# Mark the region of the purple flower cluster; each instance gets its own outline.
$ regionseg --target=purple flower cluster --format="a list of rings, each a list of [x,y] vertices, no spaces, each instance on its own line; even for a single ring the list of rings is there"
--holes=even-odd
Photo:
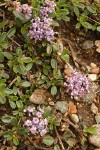
[[[67,88],[67,93],[70,92],[71,96],[72,97],[76,98],[81,97],[79,98],[83,97],[86,92],[89,92],[89,82],[85,75],[80,72],[78,72],[75,68],[72,72],[72,76],[67,78],[66,79],[65,85]]]
[[[18,2],[14,1],[13,4],[14,9],[18,12],[20,13],[24,13],[23,14],[28,21],[31,17],[32,15],[32,7],[27,4],[22,4],[22,6],[20,2]]]
[[[31,24],[29,32],[30,38],[35,40],[36,43],[38,40],[41,41],[44,39],[45,39],[49,42],[53,42],[52,41],[54,38],[54,34],[57,32],[54,32],[52,26],[52,22],[53,20],[48,17],[48,14],[53,12],[55,10],[56,4],[55,5],[54,1],[46,0],[45,1],[44,5],[40,8],[40,17],[36,17],[36,18],[31,20],[32,26]]]
[[[49,18],[45,18],[45,17],[41,19],[42,18],[37,17],[37,18],[31,20],[32,24],[29,31],[30,38],[35,40],[35,42],[39,40],[39,41],[43,41],[41,40],[45,39],[50,42],[51,42],[54,37],[55,32],[53,30],[51,26],[52,21],[53,20]]]
[[[48,17],[48,14],[54,12],[55,10],[56,5],[54,1],[49,0],[45,0],[45,2],[43,6],[41,7],[40,11],[40,15],[43,16]]]
[[[36,135],[37,134],[41,134],[39,135],[44,136],[48,131],[48,120],[45,118],[44,120],[43,116],[44,112],[40,107],[38,111],[34,108],[36,107],[28,107],[28,108],[23,111],[26,112],[27,112],[29,117],[31,117],[25,121],[24,126],[26,126],[28,130],[29,131],[33,134]]]

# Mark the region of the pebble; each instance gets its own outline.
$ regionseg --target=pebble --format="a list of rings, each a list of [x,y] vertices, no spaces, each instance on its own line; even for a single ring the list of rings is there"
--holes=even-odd
[[[97,124],[100,124],[100,114],[98,115],[96,115],[95,118]]]
[[[29,101],[35,104],[46,104],[48,99],[50,99],[51,95],[45,90],[41,89],[36,89],[31,96],[29,100],[31,100]]]
[[[83,43],[83,47],[81,48],[86,49],[91,49],[94,45],[93,41],[89,40],[87,40]]]
[[[95,44],[97,48],[96,50],[99,54],[100,52],[100,40],[96,40],[95,43]],[[100,4],[100,0],[99,0],[99,4]]]
[[[74,100],[78,101],[82,101],[87,103],[91,103],[95,100],[93,99],[96,99],[97,94],[96,96],[97,90],[99,87],[95,82],[90,82],[90,87],[89,92],[85,94],[83,98],[80,99],[80,98]]]
[[[99,66],[98,68],[96,64],[92,63],[91,62],[90,67],[91,67],[90,72],[94,74],[99,74],[100,73],[100,69]]]
[[[96,68],[97,67],[95,63],[91,63],[90,65],[92,68]]]
[[[51,102],[50,100],[49,105],[54,106],[55,104],[52,100]]]
[[[94,68],[92,68],[91,71],[91,73],[95,74],[99,74],[100,72],[100,68],[98,67]]]
[[[77,115],[76,114],[72,114],[70,117],[71,119],[74,123],[78,123],[79,121],[79,119]]]
[[[55,106],[56,110],[58,110],[63,114],[67,112],[68,110],[68,106],[69,106],[67,102],[68,101],[57,101]]]
[[[77,139],[73,138],[68,138],[67,141],[67,143],[74,146],[78,143]]]
[[[97,79],[97,75],[95,74],[88,74],[88,78],[92,81],[98,80]]]
[[[91,112],[95,114],[99,113],[98,112],[98,109],[96,105],[93,103],[92,102],[91,108]]]
[[[95,3],[100,4],[100,0],[94,0]]]
[[[96,128],[96,135],[90,135],[89,138],[89,142],[95,146],[99,148],[100,148],[100,124],[97,124],[92,126]]]

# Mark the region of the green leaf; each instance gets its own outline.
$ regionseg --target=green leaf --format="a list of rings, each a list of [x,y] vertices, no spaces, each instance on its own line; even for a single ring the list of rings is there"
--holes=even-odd
[[[0,61],[1,63],[4,59],[4,53],[2,52],[0,52]]]
[[[48,135],[49,136],[45,136],[43,139],[43,143],[47,145],[47,146],[51,146],[54,142],[55,141],[54,138]]]
[[[18,122],[16,118],[15,117],[11,117],[11,125],[13,126],[17,126]]]
[[[96,128],[92,126],[93,127],[87,127],[83,129],[84,132],[92,134],[96,134]]]
[[[10,22],[7,20],[3,21],[0,23],[0,30],[2,28]]]
[[[5,92],[7,94],[12,94],[13,92],[11,89],[7,88],[2,91]]]
[[[77,17],[79,17],[79,10],[75,5],[74,7],[74,12]]]
[[[59,145],[55,145],[54,148],[54,150],[60,150],[60,149]]]
[[[57,87],[56,86],[52,86],[51,90],[51,94],[54,95],[58,94],[57,93]]]
[[[17,133],[21,135],[27,136],[27,132],[25,128],[20,128]]]
[[[19,46],[16,50],[17,57],[18,56],[22,56],[22,50]]]
[[[11,101],[9,101],[10,107],[13,109],[17,108],[16,107],[16,106],[15,102]]]
[[[58,28],[59,24],[59,23],[53,20],[52,24],[53,26],[57,26]]]
[[[61,19],[68,22],[69,20],[70,22],[70,18],[67,16],[61,16]]]
[[[53,69],[57,70],[57,61],[55,59],[51,59],[51,65]]]
[[[31,69],[33,65],[33,63],[29,63],[26,67],[26,71],[32,70]]]
[[[4,55],[8,60],[12,60],[13,59],[13,55],[12,54],[8,52],[4,52]]]
[[[96,7],[91,6],[87,6],[87,8],[89,12],[94,14],[95,12],[96,14]]]
[[[81,24],[79,23],[76,24],[76,29],[79,29],[81,26]]]
[[[0,35],[0,43],[4,42],[6,39],[7,34],[8,33],[4,32]]]
[[[69,57],[68,52],[68,50],[64,50],[61,55],[61,59],[65,61],[66,62],[68,62]]]
[[[14,131],[10,130],[3,133],[4,138],[9,138],[7,137],[13,136],[13,132]]]
[[[18,77],[16,78],[18,83],[21,83],[21,77],[20,76],[16,76]]]
[[[49,43],[47,46],[47,53],[50,54],[51,54],[52,50],[52,47]]]
[[[92,25],[90,23],[86,22],[82,22],[82,26],[88,29],[92,29]]]
[[[51,115],[51,107],[49,106],[45,108],[44,115],[43,113],[44,118],[46,118]]]
[[[59,50],[59,45],[56,43],[55,42],[52,46],[53,50],[54,53],[56,51]]]
[[[23,104],[22,101],[16,101],[16,104],[18,108],[23,108]]]
[[[13,11],[14,16],[22,21],[25,21],[25,18],[23,14],[21,13],[16,12],[18,11]]]
[[[4,116],[0,119],[4,122],[2,123],[10,124],[11,122],[11,116],[7,115]]]
[[[32,59],[29,57],[23,57],[20,59],[21,63],[28,63],[32,62]]]
[[[13,137],[13,142],[16,146],[19,145],[19,140],[15,137]]]
[[[26,87],[30,87],[31,85],[32,84],[28,81],[25,81],[21,83],[20,86]]]
[[[13,35],[14,37],[14,35],[16,32],[16,28],[14,27],[12,28],[8,31],[8,38],[11,38]]]
[[[75,6],[82,9],[83,11],[85,9],[85,5],[81,3],[74,3]]]
[[[5,104],[7,100],[6,97],[4,97],[0,96],[0,104]]]

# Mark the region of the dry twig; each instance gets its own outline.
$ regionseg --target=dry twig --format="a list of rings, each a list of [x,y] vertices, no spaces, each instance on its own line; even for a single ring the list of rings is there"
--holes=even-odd
[[[0,7],[5,6],[8,4],[6,3],[0,3]]]
[[[83,130],[80,129],[80,125],[79,127],[78,125],[73,123],[67,118],[63,118],[61,119],[70,125],[75,129],[76,133],[78,133],[79,139],[80,141],[80,137],[82,137],[83,136],[81,131]]]
[[[64,146],[61,139],[56,127],[55,126],[55,131],[57,136],[62,149],[63,150],[65,150]]]
[[[31,139],[31,138],[28,137],[28,138],[30,142],[35,148],[35,149],[42,150],[50,150],[50,148],[46,148],[42,146],[42,147],[39,146],[34,143]]]

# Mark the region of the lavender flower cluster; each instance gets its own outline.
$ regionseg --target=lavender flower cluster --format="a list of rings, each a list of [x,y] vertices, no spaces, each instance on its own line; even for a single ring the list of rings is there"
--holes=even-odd
[[[53,38],[55,33],[52,28],[51,26],[52,20],[53,19],[48,18],[44,18],[40,19],[39,17],[36,18],[31,20],[32,24],[29,31],[30,38],[33,39],[34,37],[35,42],[39,40],[40,41],[44,39],[45,39],[50,42],[51,42],[51,41]]]
[[[43,136],[49,131],[48,128],[48,121],[45,117],[45,119],[43,118],[44,110],[40,108],[39,107],[38,111],[34,108],[36,107],[31,107],[29,106],[28,108],[23,111],[29,114],[27,115],[31,118],[29,119],[27,119],[24,124],[25,128],[26,126],[28,130],[29,131],[33,134],[36,135],[37,134],[41,134],[39,135]]]
[[[49,42],[53,42],[52,41],[54,38],[54,34],[56,34],[56,32],[54,32],[52,26],[51,27],[52,23],[53,20],[48,17],[48,14],[54,11],[55,9],[56,4],[53,2],[55,1],[45,0],[45,4],[40,8],[40,17],[41,18],[37,17],[36,18],[31,20],[32,26],[31,24],[29,32],[30,38],[35,40],[36,43],[38,40],[41,41],[44,39],[45,39]]]
[[[71,96],[71,97],[78,98],[78,97],[82,98],[86,92],[89,92],[89,82],[85,75],[80,72],[78,72],[75,68],[72,72],[72,76],[67,78],[66,77],[66,82],[64,84],[67,88],[67,93],[70,92]]]
[[[45,1],[45,2],[43,6],[41,7],[40,11],[40,15],[43,16],[48,17],[48,14],[54,12],[55,10],[56,5],[54,1],[46,0]]]
[[[32,7],[27,4],[22,4],[22,6],[20,2],[18,2],[14,1],[13,4],[14,9],[18,12],[20,13],[24,13],[23,14],[28,21],[31,17],[32,15]]]

